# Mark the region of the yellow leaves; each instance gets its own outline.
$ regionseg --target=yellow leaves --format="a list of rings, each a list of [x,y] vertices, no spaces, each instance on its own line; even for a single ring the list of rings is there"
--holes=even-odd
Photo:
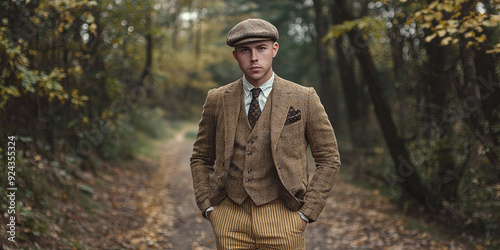
[[[430,35],[425,38],[425,41],[429,43],[430,42],[437,36],[437,33],[434,33]]]
[[[0,96],[8,95],[14,97],[19,97],[21,94],[19,90],[16,87],[12,86],[0,86]]]
[[[435,9],[439,11],[452,12],[456,10],[457,6],[457,5],[452,2],[454,1],[446,1],[442,2],[436,1],[432,3],[429,6],[430,9]]]
[[[399,218],[396,222],[396,225],[399,226],[403,225],[405,222],[404,220],[400,219]]]
[[[482,25],[486,26],[487,27],[494,27],[498,25],[498,22],[494,22],[490,20],[487,20],[483,21]]]
[[[499,198],[500,198],[500,184],[496,184],[498,185],[493,186],[493,188],[496,192],[496,197]]]
[[[97,1],[89,1],[87,4],[88,7],[91,7],[98,6],[98,5]]]
[[[431,22],[425,22],[427,23],[422,23],[420,26],[420,28],[424,29],[428,29],[431,28],[432,24]]]
[[[88,101],[88,97],[86,96],[80,96],[77,89],[73,89],[72,91],[71,98],[71,102],[75,107],[76,108],[81,107],[79,106],[84,106],[87,101]]]
[[[31,15],[30,20],[33,24],[37,26],[41,24],[39,23],[42,23],[42,21],[40,17],[38,16],[32,16]]]
[[[105,109],[107,110],[104,110],[100,117],[103,121],[104,120],[113,116],[113,112],[111,110]]]
[[[500,43],[498,43],[493,47],[494,48],[486,51],[486,52],[490,54],[492,53],[495,54],[500,54]]]
[[[421,29],[428,29],[431,33],[425,37],[425,42],[430,42],[438,37],[440,45],[445,46],[458,43],[460,37],[466,38],[465,45],[468,47],[478,47],[487,41],[488,37],[484,34],[484,27],[492,27],[497,26],[500,22],[500,15],[487,15],[483,13],[471,11],[472,12],[464,12],[462,8],[463,0],[437,0],[432,2],[425,8],[415,13],[408,21],[408,23],[417,22]],[[488,51],[491,53],[498,53],[496,49]]]
[[[450,34],[454,34],[458,32],[458,29],[454,27],[450,27],[446,28],[446,31]]]
[[[454,39],[451,37],[444,37],[446,38],[442,39],[440,44],[443,46],[446,46],[450,44],[450,42]]]
[[[71,98],[71,102],[76,107],[83,106],[88,99],[88,96],[80,96],[76,89],[72,91],[71,96],[66,92],[60,82],[67,76],[62,70],[56,68],[47,74],[45,72],[33,71],[29,70],[23,65],[14,65],[13,71],[11,73],[17,77],[17,81],[10,85],[6,84],[0,84],[0,109],[6,104],[9,99],[21,97],[21,95],[30,92],[35,94],[35,89],[39,89],[36,94],[42,97],[46,97],[49,102],[57,101],[64,103]]]
[[[434,16],[432,15],[424,15],[424,20],[428,22],[430,22],[434,20]]]
[[[30,17],[31,22],[37,26],[41,25],[49,21],[56,21],[57,28],[53,31],[57,34],[65,31],[63,30],[69,30],[77,19],[82,19],[89,24],[89,28],[90,32],[95,33],[98,24],[94,24],[96,20],[91,11],[86,10],[99,5],[96,1],[86,1],[59,0],[57,1],[46,1],[40,4],[36,10],[34,15]],[[58,20],[47,20],[55,16]]]
[[[500,15],[490,15],[490,21],[498,23],[499,21],[500,23]]]
[[[435,9],[436,7],[439,3],[439,1],[435,1],[431,3],[430,3],[428,7],[428,9]]]
[[[97,25],[94,23],[93,23],[89,26],[89,30],[92,34],[96,35],[97,34],[96,29],[97,29]]]
[[[439,21],[443,19],[443,13],[441,12],[435,12],[434,15],[434,19],[437,21]]]
[[[453,12],[455,9],[453,5],[449,4],[444,4],[443,9],[447,12]]]
[[[87,23],[91,24],[95,22],[95,18],[91,12],[85,12],[83,16],[85,17]]]
[[[484,20],[481,24],[487,27],[492,27],[497,26],[500,22],[500,15],[489,15],[489,18]]]
[[[38,51],[36,50],[29,50],[28,53],[33,56],[37,56],[38,55]]]
[[[90,7],[98,5],[96,1],[87,1],[89,0],[77,1],[66,0],[62,2],[68,1],[68,2],[64,4],[69,5],[70,5],[70,8],[75,9],[80,9],[84,6]]]
[[[464,38],[471,38],[475,37],[475,32],[473,31],[469,31],[471,32],[468,32],[464,34]]]
[[[339,37],[342,35],[347,33],[356,28],[363,29],[375,29],[378,27],[385,27],[385,23],[382,19],[365,16],[365,17],[358,19],[354,20],[346,21],[342,24],[332,26],[327,34],[323,37],[322,41],[325,42],[332,38],[334,39]]]
[[[71,67],[67,68],[67,75],[75,77],[77,77],[83,74],[83,70],[81,66],[78,64]],[[75,55],[78,54],[82,54],[80,53],[75,53]]]

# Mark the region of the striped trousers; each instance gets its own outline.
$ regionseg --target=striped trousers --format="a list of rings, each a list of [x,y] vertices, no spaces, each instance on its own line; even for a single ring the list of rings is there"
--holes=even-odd
[[[227,196],[210,214],[210,220],[216,240],[217,249],[222,250],[247,250],[251,249],[258,250],[266,250],[270,249],[283,250],[305,250],[304,226],[298,213],[287,208],[279,198],[265,205],[256,206],[249,197],[240,205],[234,202]]]

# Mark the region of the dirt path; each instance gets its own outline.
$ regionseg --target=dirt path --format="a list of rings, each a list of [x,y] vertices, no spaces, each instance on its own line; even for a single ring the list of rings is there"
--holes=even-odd
[[[194,249],[198,250],[205,249],[214,249],[215,245],[213,241],[210,224],[202,217],[195,203],[189,160],[192,152],[192,141],[183,139],[185,134],[190,129],[197,130],[192,127],[181,131],[173,140],[166,143],[161,147],[161,156],[160,165],[161,169],[159,175],[161,180],[164,178],[169,194],[169,198],[173,204],[171,212],[173,219],[168,228],[169,235],[167,238],[172,249]]]
[[[183,130],[173,139],[163,143],[159,146],[157,159],[145,159],[152,166],[141,174],[134,170],[123,173],[118,171],[116,176],[110,177],[111,194],[102,194],[94,198],[103,204],[105,213],[97,215],[98,219],[86,219],[83,224],[90,235],[78,241],[83,248],[94,249],[193,249],[198,250],[215,249],[210,223],[202,218],[195,204],[189,162],[192,150],[192,139],[185,139],[186,132],[195,131],[196,127],[190,127]],[[351,249],[468,249],[464,244],[450,239],[444,239],[435,230],[424,221],[404,216],[398,212],[396,207],[376,191],[365,190],[339,180],[335,187],[322,214],[317,222],[309,225],[306,230],[306,242],[308,250]],[[78,211],[78,216],[82,218],[82,211]]]
[[[137,230],[130,231],[124,238],[128,238],[130,243],[127,247],[143,249],[145,248],[168,249],[194,249],[199,250],[215,248],[210,225],[206,220],[202,218],[194,200],[194,193],[192,187],[192,182],[189,161],[192,151],[192,141],[188,141],[184,139],[184,134],[195,127],[188,127],[177,134],[174,139],[161,144],[158,150],[159,161],[159,167],[153,175],[146,191],[141,194],[142,203],[147,205],[146,222],[143,227]]]
[[[364,190],[343,182],[339,180],[330,197],[327,206],[317,222],[309,225],[306,231],[307,248],[312,250],[333,249],[456,249],[465,249],[465,246],[452,240],[441,240],[429,230],[425,222],[406,217],[396,212],[397,208],[375,191]],[[192,140],[184,140],[184,134],[190,129],[186,129],[177,135],[175,139],[162,145],[161,152],[160,169],[156,175],[153,183],[158,183],[158,189],[159,195],[155,199],[164,199],[163,206],[166,210],[154,215],[151,221],[164,221],[160,227],[160,232],[165,232],[164,242],[158,242],[160,248],[167,247],[174,249],[214,249],[213,237],[209,223],[201,217],[194,200],[189,162],[192,149]]]

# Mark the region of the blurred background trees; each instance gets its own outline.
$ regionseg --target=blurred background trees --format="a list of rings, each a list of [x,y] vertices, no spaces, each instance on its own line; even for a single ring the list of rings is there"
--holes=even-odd
[[[159,137],[178,120],[197,120],[207,91],[241,77],[241,73],[225,43],[225,35],[234,24],[249,17],[261,17],[275,24],[280,32],[280,51],[275,61],[274,71],[280,76],[317,89],[338,135],[347,179],[367,183],[383,190],[406,208],[416,212],[425,211],[462,222],[463,226],[490,239],[489,244],[499,244],[495,237],[500,231],[500,146],[500,88],[498,56],[500,51],[498,28],[500,2],[496,0],[471,1],[467,0],[412,1],[328,0],[247,1],[151,0],[144,1],[114,0],[92,1],[9,0],[0,2],[0,146],[4,162],[7,136],[16,135],[18,140],[19,184],[32,207],[49,206],[47,183],[72,187],[82,171],[99,172],[100,160],[132,158],[143,140]],[[1,168],[0,174],[5,181],[6,170]]]

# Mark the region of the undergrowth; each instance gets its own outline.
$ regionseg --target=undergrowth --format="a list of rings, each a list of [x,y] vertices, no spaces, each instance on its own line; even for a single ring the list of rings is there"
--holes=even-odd
[[[64,217],[65,211],[54,210],[58,203],[70,201],[88,212],[100,207],[91,197],[95,187],[104,187],[106,182],[99,175],[105,171],[109,171],[103,165],[115,167],[123,166],[119,162],[134,160],[137,155],[152,156],[156,145],[160,140],[171,137],[180,128],[185,124],[181,121],[167,121],[162,119],[160,114],[151,111],[140,114],[130,123],[115,123],[115,130],[104,134],[102,140],[96,141],[92,137],[82,138],[92,146],[92,150],[85,149],[71,148],[71,142],[60,140],[56,149],[50,148],[42,142],[22,135],[15,136],[24,140],[17,140],[16,155],[16,206],[15,210],[16,228],[15,243],[10,241],[5,236],[0,239],[0,248],[5,249],[23,247],[27,249],[40,248],[39,242],[52,238],[60,238],[60,244],[79,249],[78,243],[63,231],[54,232],[57,224],[65,224]],[[11,215],[9,211],[9,203],[6,198],[8,193],[5,185],[1,184],[0,189],[1,198],[0,207],[0,230],[3,234],[8,231],[6,227]],[[1,183],[7,179],[7,169],[1,168],[0,173]],[[0,160],[3,165],[6,161],[5,152],[0,152]]]

